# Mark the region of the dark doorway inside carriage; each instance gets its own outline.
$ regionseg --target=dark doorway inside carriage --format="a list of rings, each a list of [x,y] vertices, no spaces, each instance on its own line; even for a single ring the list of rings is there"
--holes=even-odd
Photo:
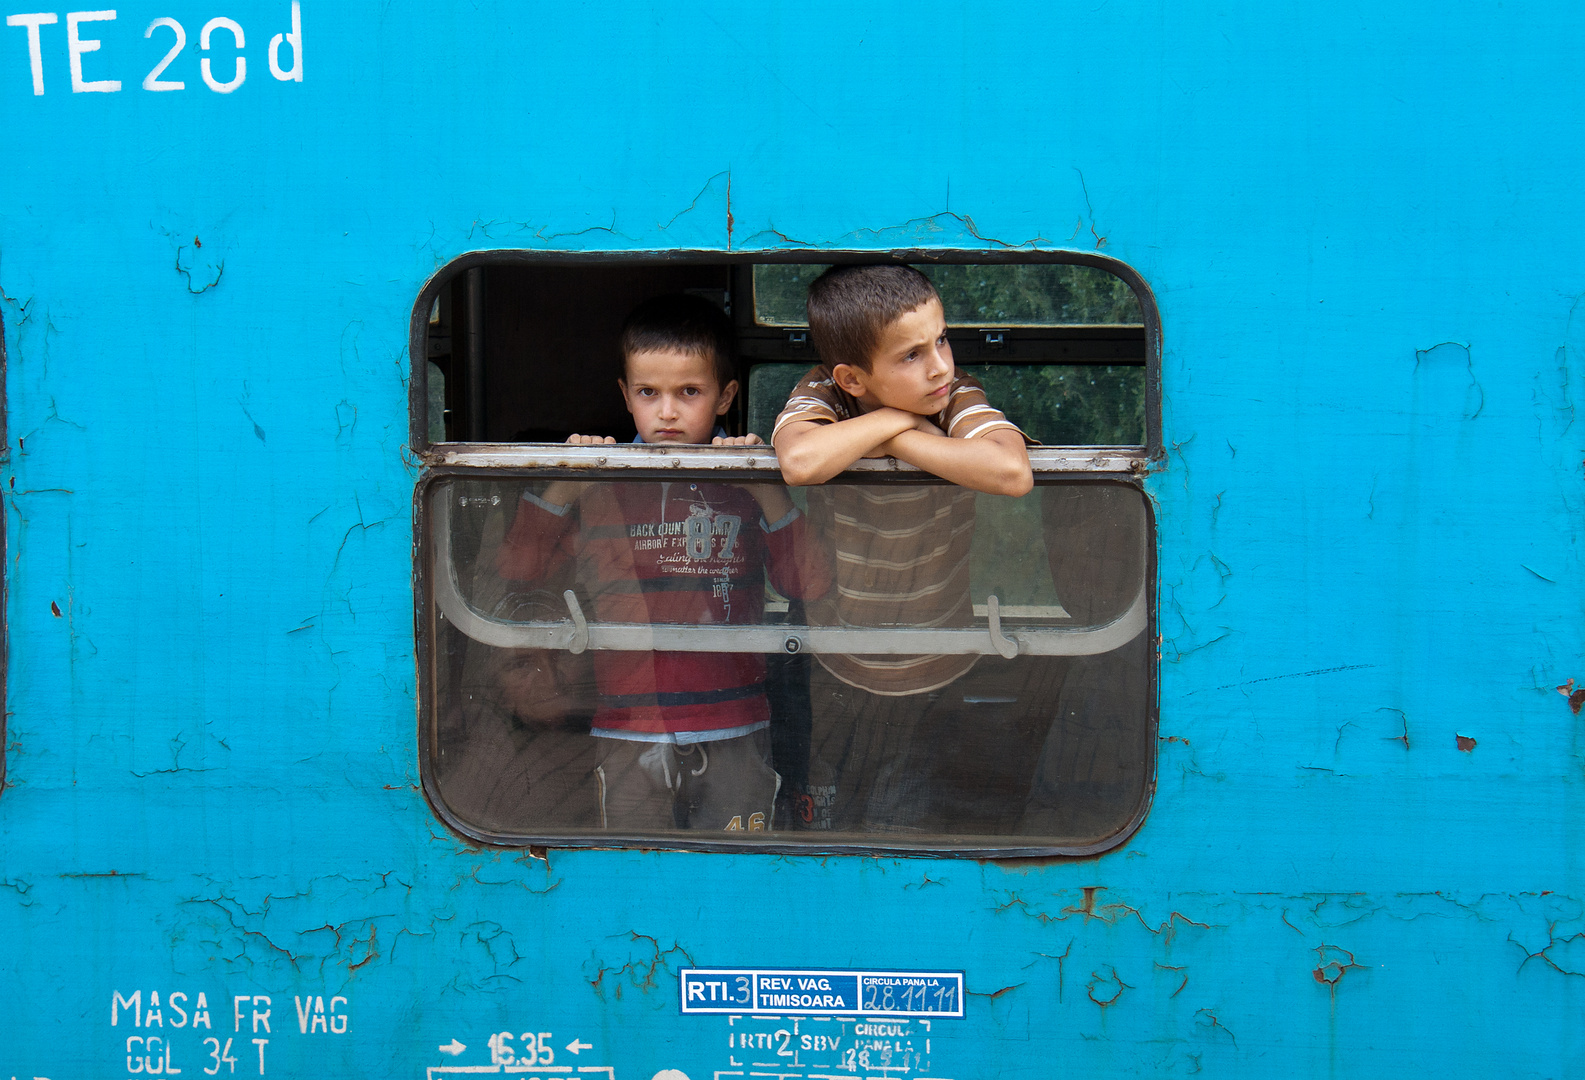
[[[602,829],[591,799],[596,741],[588,732],[600,699],[591,652],[541,647],[572,623],[562,592],[582,590],[575,570],[562,580],[506,581],[496,559],[524,497],[570,469],[609,484],[654,482],[637,446],[573,463],[556,447],[573,431],[632,439],[632,425],[617,393],[620,323],[634,304],[676,291],[705,297],[731,315],[743,392],[728,420],[733,431],[766,434],[790,387],[817,360],[802,322],[801,294],[822,264],[713,253],[607,257],[507,253],[469,258],[437,276],[414,309],[413,444],[430,447],[419,499],[419,580],[423,705],[420,743],[427,791],[449,825],[477,838],[508,843],[601,844],[1003,854],[1079,853],[1118,843],[1142,818],[1153,779],[1155,728],[1154,529],[1149,503],[1132,477],[1159,443],[1156,383],[1159,334],[1147,289],[1125,268],[1104,259],[932,251],[894,255],[926,270],[943,296],[957,364],[982,379],[993,402],[1043,444],[1084,451],[1035,450],[1038,489],[1020,501],[980,496],[973,502],[972,627],[979,634],[995,596],[1007,636],[1026,647],[1010,660],[986,651],[958,678],[918,696],[908,736],[886,750],[890,772],[907,780],[898,818],[821,832],[808,827],[832,766],[810,742],[811,712],[846,707],[815,650],[767,656],[775,766],[785,781],[772,830],[754,837],[705,834],[682,827],[626,837]],[[777,483],[773,459],[720,454],[708,468],[746,486]],[[757,628],[797,628],[819,623],[803,601],[768,595]],[[934,487],[926,476],[848,475],[827,489]],[[472,616],[522,630],[512,644],[484,642]],[[865,626],[845,648],[869,648],[898,626]],[[794,488],[794,499],[805,512],[828,491]]]

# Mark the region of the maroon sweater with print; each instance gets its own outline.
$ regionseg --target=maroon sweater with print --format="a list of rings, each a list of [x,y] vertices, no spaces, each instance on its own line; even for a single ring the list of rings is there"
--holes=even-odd
[[[592,483],[571,507],[557,507],[526,493],[496,563],[503,577],[520,580],[544,580],[573,560],[578,581],[594,604],[592,617],[605,622],[652,624],[753,624],[763,621],[765,575],[783,596],[803,599],[821,595],[831,586],[828,558],[807,541],[805,521],[796,509],[778,523],[765,522],[758,502],[741,486],[709,483],[640,481]],[[594,658],[599,704],[592,727],[615,736],[710,732],[763,724],[769,719],[763,654],[746,653],[596,651]]]

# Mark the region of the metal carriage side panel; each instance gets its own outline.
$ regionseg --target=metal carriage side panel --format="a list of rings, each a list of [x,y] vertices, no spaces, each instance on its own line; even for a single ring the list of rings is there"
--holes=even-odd
[[[1411,4],[1378,13],[1052,6],[717,10],[307,3],[250,1],[230,6],[7,13],[0,79],[12,131],[0,244],[6,383],[7,785],[0,799],[1,1068],[5,1075],[613,1075],[872,1075],[898,1061],[924,1076],[1195,1071],[1237,1076],[1424,1071],[1564,1076],[1579,1071],[1579,605],[1580,167],[1567,148],[1582,108],[1567,72],[1582,40],[1579,13],[1560,5],[1519,15]],[[411,501],[420,466],[408,345],[415,301],[436,270],[472,252],[995,248],[1101,252],[1138,270],[1162,312],[1162,467],[1146,481],[1157,514],[1162,736],[1151,818],[1123,847],[1093,858],[1012,862],[486,847],[463,841],[433,816],[416,761]],[[683,1016],[682,969],[964,974],[963,1018]]]

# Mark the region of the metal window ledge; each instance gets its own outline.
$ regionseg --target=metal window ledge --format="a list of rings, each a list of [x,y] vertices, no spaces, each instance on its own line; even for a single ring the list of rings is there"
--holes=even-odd
[[[770,445],[747,447],[734,446],[619,444],[596,445],[445,443],[432,446],[428,459],[435,465],[449,467],[623,471],[652,471],[668,469],[707,472],[765,472],[780,476],[776,453]],[[1144,447],[1031,447],[1028,452],[1032,468],[1037,474],[1066,472],[1138,474],[1149,469],[1149,453]],[[860,459],[844,475],[863,477],[878,474],[930,475],[910,465],[890,458]]]

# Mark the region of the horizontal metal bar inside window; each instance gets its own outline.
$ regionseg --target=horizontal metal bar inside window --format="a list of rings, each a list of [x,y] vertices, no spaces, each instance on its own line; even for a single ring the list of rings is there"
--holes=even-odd
[[[945,655],[1005,655],[986,627],[949,629],[822,627],[787,625],[735,625],[624,624],[591,622],[586,624],[587,649],[603,651],[742,653],[802,653],[881,656]],[[1075,629],[1021,627],[1003,629],[1004,638],[1013,644],[1012,655],[1047,656],[1084,656],[1110,652],[1128,643],[1146,627],[1146,614],[1142,597],[1117,621],[1097,628]],[[459,603],[460,596],[446,594],[437,588],[437,600],[446,618],[472,640],[499,648],[573,650],[584,629],[571,622],[511,622],[487,617]]]
[[[445,618],[471,639],[492,647],[529,649],[738,653],[810,653],[889,656],[932,654],[1082,656],[1110,652],[1130,642],[1148,626],[1148,604],[1143,583],[1127,611],[1107,624],[1080,628],[1054,628],[1022,625],[1004,632],[996,597],[987,597],[985,627],[919,628],[824,627],[789,625],[740,625],[634,624],[588,622],[569,590],[570,621],[514,621],[495,618],[475,610],[462,595],[451,550],[450,499],[441,497],[433,502],[432,535],[435,564],[432,576],[435,600]]]

